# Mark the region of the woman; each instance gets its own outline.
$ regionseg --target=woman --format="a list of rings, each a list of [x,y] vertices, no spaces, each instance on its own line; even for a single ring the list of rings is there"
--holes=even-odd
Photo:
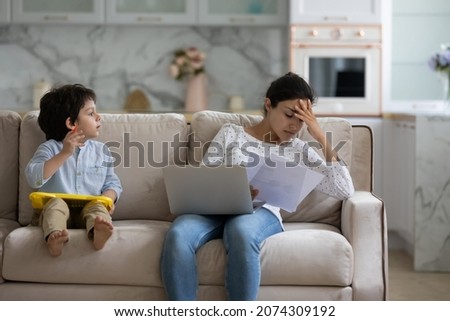
[[[204,164],[215,165],[221,163],[246,166],[254,162],[256,154],[261,160],[270,155],[282,156],[289,162],[306,160],[313,170],[323,174],[324,178],[316,189],[339,199],[349,198],[354,191],[349,171],[338,162],[338,157],[329,144],[312,111],[312,104],[315,100],[314,93],[310,86],[300,77],[292,72],[287,74],[272,82],[266,93],[264,101],[264,119],[259,123],[250,127],[244,127],[232,124],[225,124],[220,130],[209,147],[216,150],[204,155],[215,155],[204,159]],[[211,239],[222,238],[227,254],[226,278],[225,283],[228,299],[233,300],[253,300],[257,298],[260,281],[260,246],[265,239],[284,230],[279,208],[266,204],[251,215],[231,215],[215,216],[191,214],[179,216],[173,223],[166,236],[161,262],[161,267],[163,282],[170,300],[195,300],[197,296],[198,280],[196,268],[196,251]],[[296,136],[305,124],[311,135],[323,147],[325,162],[319,155]],[[252,197],[259,192],[252,189]],[[218,151],[224,151],[218,157]]]

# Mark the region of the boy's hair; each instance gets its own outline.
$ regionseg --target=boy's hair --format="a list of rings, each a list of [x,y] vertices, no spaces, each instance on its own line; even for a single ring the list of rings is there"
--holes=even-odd
[[[311,105],[315,103],[317,99],[314,90],[310,86],[303,78],[292,72],[288,72],[288,73],[280,77],[272,82],[269,87],[266,93],[265,97],[270,99],[272,108],[277,107],[278,103],[282,101],[296,99],[308,99],[311,101]],[[267,111],[264,107],[264,112],[266,115]]]
[[[79,112],[88,100],[96,101],[96,93],[91,89],[87,88],[80,84],[75,84],[71,85],[64,85],[57,88],[53,88],[40,99],[40,113],[38,117],[38,123],[40,127],[45,134],[47,140],[52,139],[59,141],[63,140],[69,130],[66,125],[66,119],[70,117],[70,123],[74,124],[77,119]]]

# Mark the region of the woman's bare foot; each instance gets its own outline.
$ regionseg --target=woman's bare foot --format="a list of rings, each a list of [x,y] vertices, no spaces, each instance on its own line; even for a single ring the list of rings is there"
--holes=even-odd
[[[51,256],[56,257],[61,255],[64,244],[68,241],[68,231],[65,229],[61,231],[55,231],[50,234],[47,239],[47,246],[51,255]]]
[[[93,244],[95,249],[98,250],[102,249],[112,234],[113,228],[113,224],[99,216],[98,215],[95,219],[94,225],[93,238]]]

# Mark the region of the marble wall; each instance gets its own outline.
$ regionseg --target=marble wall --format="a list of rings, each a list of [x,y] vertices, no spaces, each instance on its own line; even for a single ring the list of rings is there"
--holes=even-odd
[[[415,208],[415,248],[414,253],[415,269],[422,271],[443,271],[450,272],[450,163],[449,159],[450,151],[450,113],[446,115],[426,116],[416,116],[416,161]]]
[[[55,85],[70,83],[80,83],[95,90],[98,96],[97,105],[99,111],[119,111],[123,109],[127,95],[134,89],[141,89],[147,94],[153,111],[180,111],[184,108],[185,84],[171,78],[168,71],[174,50],[183,47],[196,46],[206,53],[206,68],[208,80],[208,109],[222,110],[227,108],[230,95],[243,96],[246,109],[257,109],[261,107],[264,94],[271,80],[286,72],[288,67],[288,29],[280,27],[198,27],[88,26],[46,26],[42,25],[26,26],[13,25],[0,27],[0,109],[7,109],[25,111],[32,107],[33,85],[42,78]]]

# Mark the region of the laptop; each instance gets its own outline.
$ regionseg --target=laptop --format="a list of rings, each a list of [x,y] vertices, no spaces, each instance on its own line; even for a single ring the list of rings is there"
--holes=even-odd
[[[197,167],[191,166],[174,166],[163,167],[163,175],[171,213],[175,215],[189,214],[218,215],[226,215],[249,214],[254,212],[254,208],[263,205],[259,202],[253,204],[250,191],[246,170],[243,166],[225,166],[223,165],[214,167],[202,166]]]

